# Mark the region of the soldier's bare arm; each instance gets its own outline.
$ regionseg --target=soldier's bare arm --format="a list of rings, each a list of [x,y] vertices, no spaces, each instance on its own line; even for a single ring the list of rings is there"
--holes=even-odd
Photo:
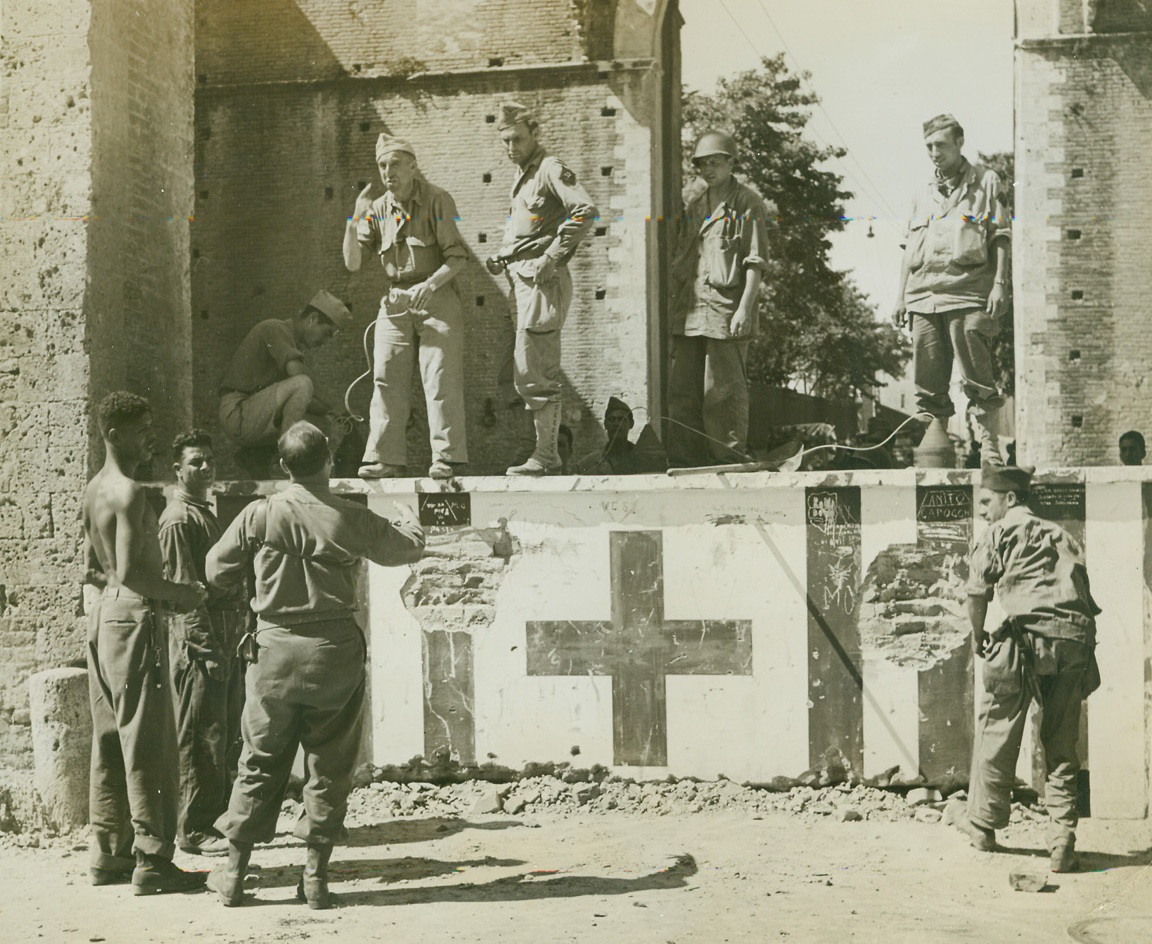
[[[144,491],[134,483],[116,485],[109,496],[111,509],[115,510],[115,573],[119,584],[146,598],[168,602],[181,611],[193,610],[207,597],[203,586],[176,583],[163,577],[159,560],[159,547],[155,533],[145,526],[145,515],[148,510]]]

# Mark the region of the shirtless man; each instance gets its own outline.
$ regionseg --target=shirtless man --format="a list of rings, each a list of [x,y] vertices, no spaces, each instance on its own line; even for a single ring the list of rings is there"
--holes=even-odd
[[[154,437],[148,401],[131,393],[112,392],[98,405],[98,421],[106,452],[105,464],[85,488],[83,519],[89,563],[89,581],[103,587],[99,601],[90,612],[87,652],[93,733],[90,788],[90,818],[92,833],[91,881],[95,886],[131,882],[136,895],[195,890],[203,887],[207,873],[185,872],[173,865],[179,791],[175,727],[168,682],[168,649],[165,626],[156,608],[160,602],[187,613],[206,601],[205,587],[165,580],[156,517],[133,473],[152,456]]]

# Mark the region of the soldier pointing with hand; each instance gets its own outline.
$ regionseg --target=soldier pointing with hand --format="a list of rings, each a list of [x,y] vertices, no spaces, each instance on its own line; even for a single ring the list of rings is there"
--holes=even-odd
[[[413,145],[401,138],[381,133],[376,144],[376,159],[385,194],[373,201],[370,184],[361,191],[345,232],[342,249],[347,270],[359,271],[365,250],[378,254],[389,284],[375,326],[373,362],[374,391],[371,404],[369,437],[359,475],[363,478],[393,478],[407,476],[407,426],[411,405],[413,373],[418,358],[427,407],[432,459],[428,474],[435,479],[451,479],[468,460],[463,385],[464,362],[464,316],[454,279],[469,254],[457,226],[458,212],[450,194],[426,181],[419,169]]]

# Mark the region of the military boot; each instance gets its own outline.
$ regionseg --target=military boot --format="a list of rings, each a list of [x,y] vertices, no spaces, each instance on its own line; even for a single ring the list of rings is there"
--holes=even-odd
[[[307,861],[301,879],[297,887],[297,898],[302,902],[306,902],[311,909],[318,910],[331,908],[332,898],[328,888],[328,866],[333,846],[309,844],[307,849]]]
[[[219,865],[210,872],[207,881],[208,888],[217,892],[222,904],[227,907],[239,906],[243,901],[243,886],[252,850],[252,844],[230,841],[228,845],[228,860],[226,864]]]
[[[195,891],[204,887],[207,876],[205,872],[181,870],[169,859],[159,855],[147,854],[136,851],[136,865],[131,878],[134,894],[140,896],[166,893]]]
[[[549,401],[541,409],[532,412],[536,438],[535,450],[523,464],[510,467],[506,470],[506,474],[512,476],[539,476],[559,472],[562,466],[558,446],[559,429],[561,418],[561,403],[557,401]]]

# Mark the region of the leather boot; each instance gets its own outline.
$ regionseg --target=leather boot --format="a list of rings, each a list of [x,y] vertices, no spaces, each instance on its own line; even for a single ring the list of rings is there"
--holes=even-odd
[[[205,872],[181,870],[169,859],[159,855],[148,854],[136,851],[136,865],[131,878],[134,894],[138,896],[199,890],[204,887],[207,876]]]
[[[981,448],[980,452],[982,465],[1003,466],[1004,462],[1000,444],[999,431],[999,410],[993,410],[983,414],[975,413],[974,418],[978,431]]]
[[[230,841],[228,845],[228,858],[227,863],[219,865],[209,873],[207,884],[208,888],[218,893],[221,903],[227,907],[239,906],[243,901],[243,886],[247,871],[253,844]]]
[[[310,909],[319,910],[331,908],[332,898],[328,889],[328,866],[333,847],[329,845],[320,845],[308,844],[306,864],[300,881],[297,888],[297,899],[307,903]]]
[[[559,454],[558,443],[559,428],[561,419],[561,404],[559,400],[547,402],[542,408],[533,412],[533,419],[536,437],[535,449],[530,457],[522,464],[508,468],[505,474],[515,476],[538,476],[558,472],[562,465]]]

